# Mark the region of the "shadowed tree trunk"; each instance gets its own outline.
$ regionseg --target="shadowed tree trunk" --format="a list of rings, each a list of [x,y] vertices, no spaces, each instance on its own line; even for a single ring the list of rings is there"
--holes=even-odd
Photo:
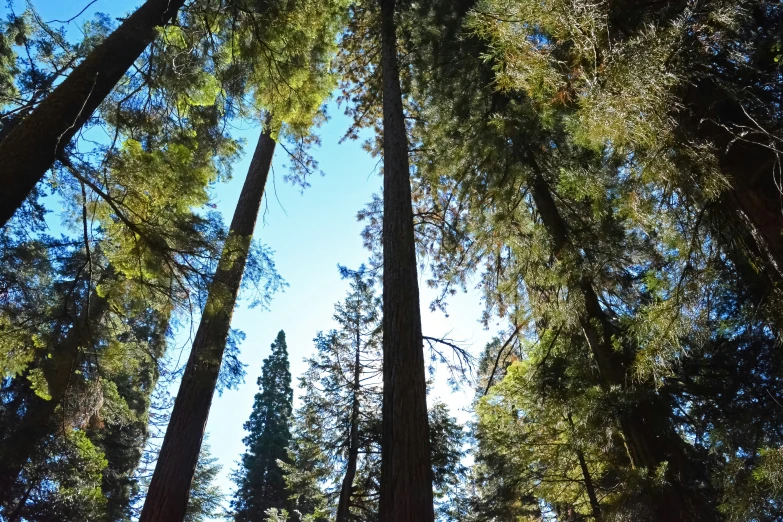
[[[396,44],[395,0],[380,0],[382,24],[382,47],[381,64],[383,84],[384,215],[383,220],[383,397],[382,460],[380,485],[379,518],[381,522],[432,522],[434,518],[431,463],[426,400],[426,387],[419,299],[407,140],[402,102]]]
[[[184,518],[190,489],[212,400],[217,382],[234,309],[276,143],[272,138],[270,129],[266,128],[260,136],[231,224],[230,231],[211,285],[200,323],[183,376],[139,522],[181,522]]]
[[[356,333],[356,348],[354,370],[353,391],[348,452],[348,458],[345,476],[342,483],[336,516],[336,522],[348,522],[350,513],[350,504],[356,472],[359,449],[359,425],[360,403],[359,395],[361,380],[361,317],[357,310]]]
[[[599,522],[602,520],[600,506],[597,497],[593,481],[583,451],[577,447],[575,450],[582,474],[585,485],[585,489],[590,503],[593,519]],[[566,416],[572,432],[574,428],[574,422],[570,413]]]
[[[763,138],[765,131],[743,108],[734,96],[708,79],[690,87],[685,97],[685,106],[689,109],[690,127],[698,129],[697,137],[712,144],[718,160],[718,167],[729,184],[724,203],[736,213],[738,222],[749,232],[758,247],[750,255],[757,254],[764,260],[764,270],[772,282],[779,282],[783,276],[783,189],[780,185],[781,163],[774,136],[768,134],[769,143],[764,143]]]
[[[27,118],[17,123],[0,144],[0,227],[4,226],[53,164],[55,160],[148,45],[153,41],[157,33],[156,28],[168,24],[187,0],[148,0],[131,15],[54,89]]]
[[[591,507],[593,519],[597,521],[601,520],[600,504],[599,505],[591,475],[587,466],[584,454],[581,450],[577,449],[576,452],[583,477],[585,483],[585,487]]]
[[[15,493],[14,485],[23,467],[28,461],[37,447],[51,431],[56,409],[63,401],[68,390],[71,379],[77,369],[79,356],[83,348],[92,345],[95,325],[99,323],[108,309],[108,301],[93,291],[89,306],[84,309],[65,337],[51,352],[51,358],[42,357],[41,366],[48,388],[49,400],[43,399],[30,389],[30,383],[24,379],[23,392],[27,398],[21,420],[16,426],[10,427],[10,432],[0,446],[0,506],[8,505]]]

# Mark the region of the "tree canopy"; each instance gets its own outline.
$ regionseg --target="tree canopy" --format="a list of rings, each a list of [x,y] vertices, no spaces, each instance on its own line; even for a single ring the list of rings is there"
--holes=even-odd
[[[204,520],[224,514],[238,521],[462,521],[773,521],[783,519],[783,288],[783,6],[779,0],[636,2],[620,0],[356,0],[146,0],[122,12],[46,22],[32,1],[8,1],[0,21],[0,519],[11,522]],[[265,310],[285,285],[270,249],[254,238],[275,157],[288,158],[284,180],[304,191],[315,173],[327,103],[346,112],[344,139],[364,139],[365,151],[379,160],[383,191],[357,213],[370,259],[357,270],[339,268],[349,293],[335,305],[332,326],[318,332],[295,398],[285,334],[281,330],[260,370],[232,495],[219,489],[220,467],[202,440],[215,390],[243,386],[242,350],[262,344],[231,327],[240,296]],[[458,292],[473,295],[483,311],[474,319],[497,336],[484,347],[432,336],[422,310],[445,315]],[[457,370],[448,381],[473,395],[466,424],[456,421],[455,404],[435,400],[429,390],[445,369]],[[224,224],[216,189],[235,175],[233,166],[244,156],[252,158],[231,223]],[[307,261],[319,255],[291,231],[290,248]],[[237,128],[257,129],[259,144],[248,149]],[[171,352],[186,337],[186,362]],[[303,301],[297,314],[315,310]]]

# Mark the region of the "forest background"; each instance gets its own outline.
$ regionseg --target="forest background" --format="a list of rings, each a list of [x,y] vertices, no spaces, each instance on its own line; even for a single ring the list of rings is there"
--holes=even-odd
[[[333,305],[344,298],[348,285],[338,272],[338,264],[354,269],[367,261],[369,253],[362,243],[361,232],[365,225],[357,220],[357,213],[381,190],[380,163],[362,148],[362,142],[373,134],[366,129],[357,139],[342,139],[352,122],[334,97],[328,103],[327,112],[329,119],[318,131],[322,143],[312,153],[324,175],[310,177],[310,187],[304,190],[282,180],[289,159],[285,150],[277,149],[272,166],[274,173],[262,203],[262,214],[254,238],[274,251],[274,262],[288,286],[275,295],[268,308],[250,307],[247,299],[240,301],[233,318],[232,327],[245,333],[239,357],[247,373],[244,383],[215,397],[207,426],[210,451],[221,469],[215,482],[226,496],[226,508],[236,486],[229,478],[245,448],[243,424],[250,414],[263,359],[269,355],[270,345],[281,328],[286,332],[296,408],[301,394],[296,381],[307,367],[303,359],[315,351],[313,340],[317,332],[334,328]],[[424,335],[446,337],[458,341],[476,357],[495,333],[481,324],[482,313],[481,292],[472,290],[450,297],[447,313],[430,310],[429,304],[438,294],[424,283],[428,273],[420,273],[421,306]],[[36,0],[33,5],[45,21],[70,21],[65,27],[74,42],[82,37],[79,27],[99,13],[115,18],[131,12],[136,6],[135,0],[98,0],[90,4],[85,1]],[[213,202],[227,224],[230,220],[261,129],[246,123],[236,122],[230,134],[246,141],[242,157],[232,165],[234,176],[230,181],[215,185]],[[474,388],[467,386],[455,391],[448,383],[448,371],[435,372],[429,402],[443,401],[462,425],[469,420]],[[172,364],[178,368],[185,364],[199,318],[194,315],[191,329],[181,328],[171,343]],[[52,235],[60,232],[57,196],[44,198],[45,206],[54,211],[47,216]],[[17,13],[25,11],[25,2],[17,0],[12,4]],[[177,382],[166,384],[172,395],[176,394]]]
[[[236,522],[286,519],[269,508],[286,510],[297,520],[412,522],[450,521],[775,522],[783,519],[783,234],[781,183],[783,153],[783,1],[697,0],[635,2],[578,0],[351,1],[341,0],[149,0],[131,16],[101,12],[100,0],[87,1],[61,16],[40,11],[33,0],[7,1],[8,10],[34,7],[21,18],[10,12],[0,42],[0,88],[6,102],[0,130],[0,224],[20,209],[2,237],[0,343],[4,376],[0,390],[0,520],[21,521],[131,520],[136,483],[148,485],[140,522],[188,520],[189,499],[202,499],[204,430],[229,458],[221,483],[237,456],[230,441],[241,437],[242,401],[230,389],[255,380],[268,342],[280,331],[263,369],[249,422],[233,515]],[[469,424],[474,467],[458,471],[460,436],[440,406],[428,412],[425,361],[430,336],[454,338],[478,355],[474,423]],[[382,302],[354,275],[355,298],[335,307],[341,333],[318,337],[319,361],[309,361],[298,418],[289,426],[293,397],[286,344],[297,375],[318,331],[330,328],[331,305],[344,297],[342,277],[370,256],[359,243],[373,247],[369,265],[382,270]],[[421,318],[433,296],[418,287],[439,289],[452,315]],[[232,316],[241,280],[261,307]],[[319,109],[337,84],[349,120],[331,99],[328,125]],[[456,396],[440,381],[428,400],[445,398],[465,421]],[[450,293],[478,285],[484,295],[467,294],[456,310]],[[248,169],[238,200],[235,185],[212,187]],[[378,196],[377,159],[383,157],[383,200]],[[160,437],[174,389],[178,388],[163,443]],[[150,424],[154,429],[141,467],[136,470]],[[224,209],[238,201],[227,233]],[[252,161],[237,161],[249,152],[263,124]],[[251,246],[258,209],[261,225]]]

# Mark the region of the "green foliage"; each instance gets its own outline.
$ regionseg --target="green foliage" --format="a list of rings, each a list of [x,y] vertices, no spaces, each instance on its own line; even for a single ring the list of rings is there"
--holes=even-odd
[[[215,482],[221,468],[217,463],[217,459],[211,456],[208,444],[203,444],[200,453],[188,500],[188,505],[184,522],[203,522],[217,518],[222,514],[222,504],[225,496]]]
[[[598,449],[612,446],[612,433],[601,433],[599,415],[606,414],[596,407],[597,390],[586,389],[579,397],[558,398],[550,396],[545,399],[540,396],[535,361],[512,363],[504,380],[494,386],[489,394],[481,399],[477,405],[478,479],[488,497],[482,500],[482,508],[490,513],[505,509],[509,512],[521,514],[535,512],[540,501],[550,506],[566,504],[582,515],[591,515],[591,509],[585,486],[585,478],[578,460],[579,451],[585,460],[592,480],[600,485],[599,493],[605,503],[612,503],[616,478],[612,477],[614,471],[607,462],[607,455]],[[500,483],[510,475],[514,477],[512,481]],[[568,412],[573,407],[574,415]]]
[[[43,451],[37,454],[26,467],[21,478],[26,485],[25,494],[18,498],[15,506],[8,506],[8,514],[16,512],[20,519],[32,521],[59,520],[99,520],[103,513],[107,502],[101,491],[102,470],[108,465],[105,456],[89,439],[84,431],[75,430],[69,432],[65,437],[57,436],[51,438]]]
[[[272,508],[282,509],[288,505],[284,470],[278,462],[287,463],[291,437],[290,428],[293,396],[285,333],[280,331],[274,343],[269,357],[264,360],[262,373],[257,382],[261,392],[256,394],[252,414],[244,426],[248,434],[243,440],[247,449],[242,457],[241,468],[235,472],[233,478],[238,488],[231,503],[235,521],[262,521],[267,510]]]
[[[413,17],[416,28],[406,35],[414,64],[410,108],[414,141],[414,199],[420,252],[432,267],[432,286],[442,289],[442,298],[477,277],[486,305],[485,319],[507,318],[513,332],[492,343],[482,362],[481,397],[491,380],[496,386],[477,406],[475,483],[478,490],[471,503],[478,516],[491,520],[589,515],[595,510],[579,455],[583,457],[604,516],[637,521],[655,517],[661,497],[693,495],[682,509],[709,518],[720,503],[731,503],[734,477],[726,462],[741,462],[747,473],[767,443],[742,437],[733,408],[707,406],[714,388],[691,381],[692,371],[709,375],[711,362],[727,357],[720,344],[729,343],[737,357],[746,358],[749,372],[769,375],[765,358],[749,354],[767,345],[765,333],[779,330],[774,309],[748,297],[757,284],[733,245],[723,241],[737,231],[704,202],[718,193],[722,182],[699,177],[698,185],[683,183],[715,168],[716,162],[680,135],[676,98],[690,69],[671,57],[689,44],[697,18],[729,32],[738,28],[724,11],[665,14],[649,25],[606,13],[605,4],[498,2],[423,5]],[[627,418],[651,414],[657,412],[648,427],[670,442],[662,458],[647,469],[633,469]],[[597,331],[625,376],[607,385],[588,330]],[[767,326],[755,329],[753,350],[745,342],[741,303],[747,303]],[[745,373],[742,378],[756,391],[730,392],[727,402],[741,404],[743,394],[760,397],[767,385]],[[685,458],[691,471],[676,476],[671,469]],[[749,413],[744,425],[767,426],[766,421]],[[377,222],[369,221],[367,237],[377,240]],[[591,291],[597,296],[598,309],[588,307]],[[747,449],[755,457],[734,459]],[[549,193],[554,209],[541,195]],[[362,215],[374,216],[375,206]]]
[[[771,521],[783,519],[783,412],[779,290],[747,221],[764,197],[773,196],[772,216],[779,214],[781,40],[783,11],[776,1],[660,2],[462,0],[404,4],[398,15],[401,77],[409,136],[417,248],[437,297],[431,306],[445,310],[450,294],[476,284],[483,293],[484,323],[507,322],[508,329],[487,346],[480,360],[471,470],[463,467],[465,434],[442,403],[429,410],[438,518],[445,520],[655,520],[667,500],[681,498],[680,518]],[[325,116],[322,103],[338,85],[354,123],[346,135],[355,139],[362,127],[378,131],[365,148],[377,155],[382,140],[377,2],[350,4],[344,0],[194,1],[158,37],[113,91],[0,239],[0,448],[11,447],[29,413],[51,406],[11,492],[2,492],[1,517],[26,520],[130,520],[142,486],[137,468],[149,436],[151,395],[161,372],[167,337],[204,298],[222,252],[226,266],[250,248],[244,285],[257,289],[253,302],[264,306],[282,284],[267,248],[228,234],[210,200],[214,184],[227,179],[243,145],[226,130],[238,120],[265,121],[292,161],[289,180],[304,186],[317,165],[310,152]],[[284,334],[280,334],[263,366],[232,507],[236,520],[323,521],[333,518],[352,449],[357,459],[350,516],[361,521],[377,519],[381,386],[380,307],[368,272],[342,270],[352,283],[349,296],[335,307],[336,329],[315,337],[316,351],[301,379],[302,405],[291,420],[292,394]],[[70,42],[63,28],[53,29],[31,8],[0,23],[0,140],[113,29],[114,21],[102,15],[82,25],[83,39]],[[219,516],[222,493],[213,485],[219,468],[204,447],[199,459],[187,521]],[[230,333],[219,386],[235,386],[243,377],[237,351],[242,332]],[[359,215],[366,220],[365,243],[377,252],[382,222],[378,197]],[[43,191],[55,193],[65,236],[48,236]],[[740,183],[753,195],[742,216],[728,215],[742,194]],[[634,435],[652,434],[644,466]],[[213,294],[209,307],[234,307],[233,296]],[[358,446],[351,444],[354,405],[358,405]],[[750,165],[764,152],[763,172]]]
[[[11,104],[18,92],[15,83],[15,77],[18,72],[16,65],[16,54],[13,48],[13,42],[19,41],[24,38],[22,21],[13,19],[3,24],[3,30],[0,34],[0,110],[6,106]],[[3,128],[5,127],[6,122],[3,122]]]
[[[292,451],[292,474],[286,481],[300,518],[311,516],[319,519],[335,512],[351,449],[355,451],[357,473],[353,482],[351,515],[362,519],[377,511],[377,487],[380,468],[379,454],[380,414],[382,391],[380,364],[382,357],[380,350],[380,303],[370,276],[362,265],[357,272],[341,267],[342,276],[350,281],[350,289],[346,298],[335,305],[333,319],[339,327],[327,333],[320,332],[314,340],[317,352],[315,356],[305,359],[309,366],[301,377],[299,386],[303,390],[302,405],[297,411]],[[357,422],[358,446],[352,449],[351,428],[353,422]],[[360,385],[357,390],[354,386],[358,375]],[[353,414],[355,400],[358,415]]]
[[[329,519],[331,506],[328,500],[328,492],[324,493],[323,488],[333,477],[333,471],[329,464],[329,458],[324,447],[324,418],[314,408],[302,409],[296,411],[293,422],[292,439],[288,454],[288,462],[279,463],[285,474],[285,479],[291,505],[291,512],[293,520],[324,522]]]
[[[714,200],[731,185],[729,170],[718,159],[729,151],[716,148],[703,130],[704,119],[722,126],[735,138],[778,149],[778,145],[768,141],[768,134],[780,129],[781,117],[773,110],[775,94],[766,87],[780,72],[773,64],[780,33],[780,6],[766,1],[748,3],[729,1],[700,5],[678,2],[657,6],[641,6],[623,3],[548,0],[544,2],[479,1],[466,22],[472,33],[488,42],[487,60],[492,60],[497,88],[506,91],[523,91],[536,101],[542,111],[567,113],[568,127],[577,142],[599,150],[606,147],[633,156],[635,162],[662,184],[673,183],[688,196]],[[733,103],[741,105],[749,123],[741,124],[724,106]],[[713,88],[720,91],[721,100],[710,99]],[[710,116],[699,105],[712,104]]]

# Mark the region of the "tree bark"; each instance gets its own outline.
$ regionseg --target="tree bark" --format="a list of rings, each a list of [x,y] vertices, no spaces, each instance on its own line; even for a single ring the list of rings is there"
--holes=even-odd
[[[384,215],[383,220],[383,369],[382,458],[379,507],[379,521],[384,522],[432,522],[434,518],[432,475],[426,395],[426,387],[413,220],[408,149],[396,47],[395,0],[380,0],[382,28],[381,32],[382,48],[381,65],[383,80]]]
[[[764,260],[764,271],[772,282],[779,282],[783,276],[783,187],[779,186],[782,166],[775,150],[776,144],[771,136],[768,144],[753,139],[763,134],[762,128],[744,111],[737,99],[708,78],[690,87],[684,98],[684,105],[690,110],[688,128],[695,129],[698,138],[711,144],[718,160],[718,167],[730,186],[724,199],[736,215],[738,222],[747,229],[759,248],[750,255],[758,254]],[[747,138],[741,134],[749,130]],[[691,141],[686,135],[683,140]]]
[[[361,380],[361,362],[360,358],[361,352],[361,324],[359,314],[357,310],[356,339],[356,347],[354,371],[352,407],[351,414],[348,453],[348,458],[345,476],[342,483],[336,516],[336,522],[348,522],[350,513],[350,504],[356,472],[359,450],[359,425],[360,403],[359,395]]]
[[[22,469],[31,457],[36,448],[51,431],[56,408],[62,403],[77,365],[81,348],[93,344],[94,326],[99,323],[108,309],[108,300],[93,291],[89,306],[85,308],[65,337],[52,352],[51,358],[42,358],[41,367],[48,386],[49,400],[44,399],[35,394],[27,382],[23,387],[23,392],[28,396],[23,416],[18,425],[9,429],[10,433],[0,446],[0,506],[7,506],[14,496],[14,485]]]
[[[211,404],[219,374],[234,308],[239,290],[276,143],[272,138],[270,129],[266,128],[261,134],[231,223],[230,232],[210,288],[200,323],[183,376],[139,522],[180,522],[184,519],[190,488],[195,471]]]
[[[101,103],[156,36],[156,28],[168,24],[187,0],[148,0],[129,17],[54,89],[27,118],[17,124],[0,144],[0,228],[6,224],[61,153]]]
[[[600,507],[590,473],[585,460],[584,454],[581,450],[577,449],[576,452],[580,467],[582,472],[586,490],[591,507],[592,513],[594,520],[599,521],[601,520],[601,514]]]

